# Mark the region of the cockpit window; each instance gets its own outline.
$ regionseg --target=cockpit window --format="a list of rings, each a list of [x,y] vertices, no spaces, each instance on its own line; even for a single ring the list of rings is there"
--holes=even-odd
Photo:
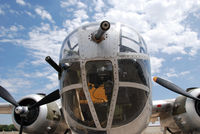
[[[78,39],[77,30],[76,30],[70,34],[64,41],[62,46],[61,51],[60,59],[74,58],[78,58],[79,56],[79,50]]]
[[[121,40],[122,44],[120,46],[120,52],[139,52],[140,51],[140,47],[135,41],[130,39],[126,37],[121,37]]]
[[[122,125],[124,125],[132,121],[137,118],[142,111],[147,101],[148,97],[148,93],[145,91],[140,89],[128,87],[119,87],[119,90],[116,104],[113,121],[112,126],[114,127],[118,127]]]
[[[72,118],[81,124],[91,127],[96,127],[91,114],[85,94],[83,90],[83,88],[78,88],[76,89],[70,89],[62,94],[62,101],[64,109],[65,109],[70,116]],[[80,62],[73,62],[69,63],[65,63],[64,68],[66,68],[63,72],[63,76],[61,80],[62,81],[61,84],[62,88],[65,88],[74,87],[70,85],[72,85],[81,84],[82,82],[81,77]]]
[[[89,127],[95,127],[95,124],[90,111],[87,100],[84,93],[82,88],[78,89],[75,89],[68,91],[62,95],[63,100],[62,98],[62,103],[64,104],[64,108],[65,108],[67,112],[70,116],[72,118],[81,124],[82,124]]]
[[[120,52],[128,52],[143,53],[147,53],[146,50],[147,50],[146,45],[143,39],[142,40],[142,36],[141,38],[138,33],[130,27],[123,25],[121,26],[120,39],[120,44],[119,46]]]
[[[110,108],[110,104],[113,90],[113,83],[114,85],[113,76],[113,70],[112,63],[109,61],[92,61],[86,63],[86,67],[87,79],[88,87],[92,101],[94,105],[95,109],[101,125],[104,129],[106,127],[107,123],[108,116]]]
[[[71,62],[71,63],[64,66],[67,68],[63,73],[65,73],[62,75],[66,77],[63,78],[63,87],[73,84],[81,83],[81,78],[80,63],[78,62]]]
[[[145,64],[147,63],[143,61],[145,60],[136,59],[138,60],[134,59],[120,59],[119,61],[118,59],[119,75],[119,81],[124,82],[134,82],[145,85],[149,87],[150,87],[150,81],[149,83],[150,76],[150,72],[148,72],[147,67],[150,67]]]

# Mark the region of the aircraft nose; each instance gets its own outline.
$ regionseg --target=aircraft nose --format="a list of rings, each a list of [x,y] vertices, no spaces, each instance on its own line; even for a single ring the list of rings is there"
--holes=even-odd
[[[107,31],[98,33],[98,25],[87,25],[79,28],[73,32],[65,40],[61,50],[61,56],[60,65],[67,64],[68,68],[63,70],[61,80],[62,103],[66,120],[69,120],[69,126],[79,133],[84,132],[90,133],[95,129],[95,133],[105,133],[103,130],[109,131],[111,129],[119,128],[135,122],[137,118],[147,106],[146,105],[151,93],[150,88],[151,79],[149,68],[149,59],[144,42],[136,32],[130,28],[119,24],[114,24],[109,28],[109,24],[106,22],[102,24],[100,31],[103,29],[110,29]],[[92,37],[103,33],[105,39],[98,43],[93,40]],[[148,114],[143,117],[143,122],[147,122],[149,116]],[[139,132],[141,128],[137,128],[137,132]]]

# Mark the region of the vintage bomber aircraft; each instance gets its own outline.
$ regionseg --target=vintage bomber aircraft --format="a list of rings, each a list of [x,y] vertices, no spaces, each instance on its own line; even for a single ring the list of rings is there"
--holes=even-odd
[[[154,77],[154,81],[167,88],[182,95],[173,100],[152,101],[151,94],[151,75],[149,61],[149,57],[145,43],[142,37],[134,30],[130,27],[119,23],[110,23],[104,20],[100,25],[97,23],[93,23],[79,27],[70,34],[65,39],[61,49],[59,66],[48,56],[46,60],[58,73],[58,78],[60,81],[60,89],[53,92],[48,95],[40,94],[34,94],[26,96],[17,102],[9,93],[6,89],[0,86],[0,96],[11,104],[0,104],[0,114],[11,113],[14,125],[18,129],[20,134],[23,132],[36,134],[41,133],[62,133],[95,134],[139,134],[147,127],[150,121],[153,122],[160,118],[161,127],[173,134],[192,134],[200,132],[200,88],[192,88],[184,90],[170,82],[158,77]]]

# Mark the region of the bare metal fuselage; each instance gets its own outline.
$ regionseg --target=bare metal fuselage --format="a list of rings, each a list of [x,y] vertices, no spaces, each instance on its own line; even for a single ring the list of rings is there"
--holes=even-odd
[[[60,65],[68,69],[62,73],[60,82],[62,99],[62,105],[65,118],[71,129],[77,133],[99,133],[122,134],[135,134],[140,133],[147,127],[152,110],[151,87],[151,76],[149,66],[149,56],[148,56],[145,44],[141,36],[129,27],[119,24],[112,23],[110,28],[103,36],[104,39],[99,43],[95,42],[92,38],[93,34],[98,30],[98,24],[92,24],[80,27],[70,34],[65,40],[61,50]],[[112,86],[108,94],[106,84],[110,82]],[[74,78],[76,79],[74,81],[70,80]],[[93,87],[95,90],[91,91]]]

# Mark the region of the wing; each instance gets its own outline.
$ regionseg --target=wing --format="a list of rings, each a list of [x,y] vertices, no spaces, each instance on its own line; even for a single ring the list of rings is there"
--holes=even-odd
[[[174,106],[175,99],[170,99],[168,100],[159,100],[153,101],[153,106],[151,118],[151,122],[154,123],[157,121],[159,121],[160,116],[161,117],[165,117],[170,115],[173,109],[173,104]]]
[[[13,105],[8,103],[0,103],[0,114],[11,114],[12,113]]]
[[[179,124],[177,124],[177,122],[174,117],[174,106],[176,102],[176,99],[171,99],[167,100],[163,100],[153,101],[153,106],[151,118],[151,122],[154,123],[157,121],[159,121],[161,127],[164,131],[165,134],[168,131],[170,133],[182,134],[182,126],[181,128]]]

